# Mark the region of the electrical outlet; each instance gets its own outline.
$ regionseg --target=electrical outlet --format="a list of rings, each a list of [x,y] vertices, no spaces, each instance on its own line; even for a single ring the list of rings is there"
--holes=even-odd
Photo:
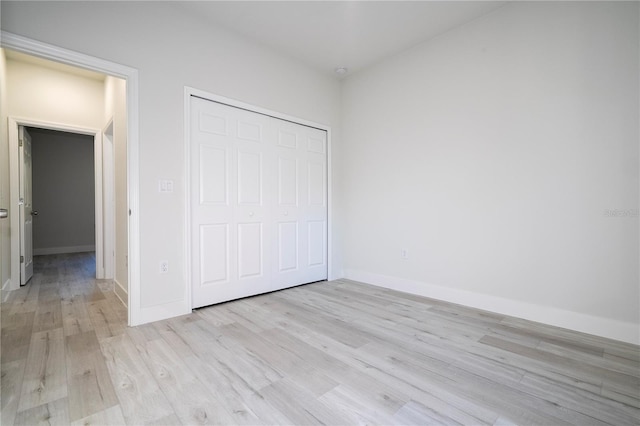
[[[401,259],[406,260],[410,259],[409,258],[409,254],[408,249],[404,248],[402,250],[401,248],[400,255]]]
[[[165,260],[160,262],[160,272],[161,274],[165,274],[168,273],[169,266],[168,265],[168,261]]]

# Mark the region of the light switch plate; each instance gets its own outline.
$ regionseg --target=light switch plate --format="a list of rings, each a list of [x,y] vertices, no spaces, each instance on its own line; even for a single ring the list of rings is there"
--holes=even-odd
[[[162,179],[158,181],[158,192],[163,193],[172,193],[173,191],[173,180],[164,180]]]

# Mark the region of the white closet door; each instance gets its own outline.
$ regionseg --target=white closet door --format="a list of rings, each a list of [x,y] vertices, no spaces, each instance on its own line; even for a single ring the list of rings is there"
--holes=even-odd
[[[326,132],[214,102],[191,97],[191,255],[193,307],[198,307],[327,278],[326,251],[326,152]]]
[[[277,181],[276,196],[273,207],[276,237],[272,244],[272,250],[275,254],[273,266],[273,280],[285,287],[326,279],[327,277],[326,246],[327,236],[326,218],[327,214],[326,173],[326,132],[324,131],[281,120],[273,120],[277,129],[276,152]]]

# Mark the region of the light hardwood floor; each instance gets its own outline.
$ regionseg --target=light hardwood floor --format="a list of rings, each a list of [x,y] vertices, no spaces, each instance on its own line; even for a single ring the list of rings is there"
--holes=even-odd
[[[125,309],[113,294],[110,284],[93,280],[93,256],[85,254],[44,256],[36,258],[36,272],[30,284],[12,293],[2,308],[2,424],[132,424],[329,424],[449,424],[640,425],[640,348],[631,345],[344,280],[313,284],[201,309],[186,316],[127,329]]]

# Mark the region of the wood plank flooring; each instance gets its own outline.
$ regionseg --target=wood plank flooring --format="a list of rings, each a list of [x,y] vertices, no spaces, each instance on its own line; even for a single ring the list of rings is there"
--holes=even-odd
[[[126,327],[126,310],[113,293],[111,284],[94,280],[94,257],[90,254],[37,256],[34,276],[29,285],[11,293],[2,307],[2,410],[1,425],[70,424],[138,425],[149,424],[260,424],[331,425],[370,424],[621,425],[640,425],[640,347],[345,280],[313,284],[197,310],[189,315],[132,328]]]

